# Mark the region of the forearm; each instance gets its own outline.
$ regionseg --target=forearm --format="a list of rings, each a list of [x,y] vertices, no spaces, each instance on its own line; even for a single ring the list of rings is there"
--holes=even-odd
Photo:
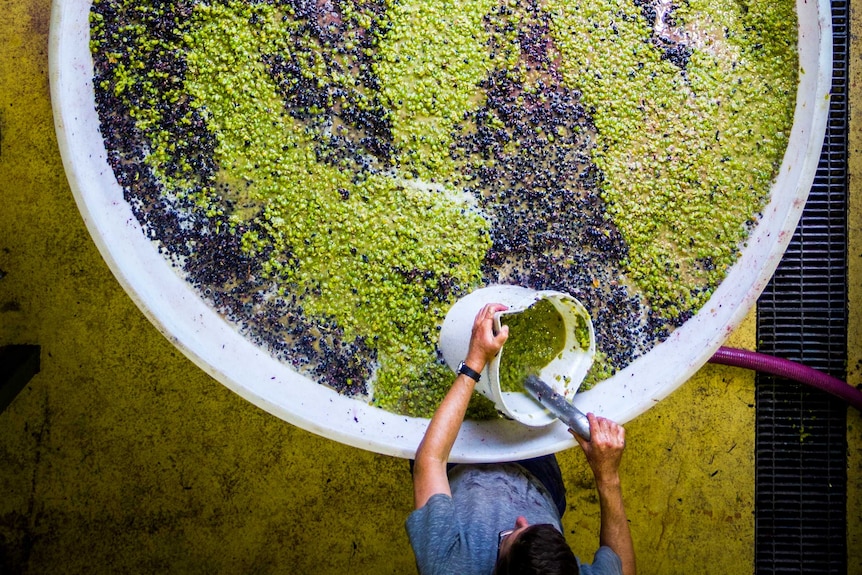
[[[446,463],[464,418],[468,404],[475,386],[475,381],[464,375],[459,375],[455,380],[452,386],[432,418],[416,454],[416,463],[427,460]]]
[[[414,469],[414,492],[415,508],[421,508],[434,493],[450,494],[446,469],[448,459],[464,418],[476,382],[464,375],[459,375],[432,418],[416,453]]]
[[[440,493],[451,495],[446,466],[453,446],[465,416],[467,408],[477,382],[465,375],[459,374],[432,418],[416,453],[413,476],[415,509],[421,509],[433,495]],[[504,325],[498,334],[493,332],[493,317],[496,312],[504,310],[506,306],[499,304],[486,304],[475,317],[465,364],[475,372],[481,373],[489,360],[497,354],[508,336],[508,327]]]
[[[633,542],[623,502],[621,484],[618,474],[607,478],[596,478],[601,510],[600,544],[611,548],[621,558],[623,575],[635,575],[636,568]]]

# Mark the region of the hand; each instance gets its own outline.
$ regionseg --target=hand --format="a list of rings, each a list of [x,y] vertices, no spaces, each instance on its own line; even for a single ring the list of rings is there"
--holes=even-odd
[[[474,321],[467,357],[465,361],[468,367],[480,372],[484,369],[485,365],[497,355],[508,337],[509,331],[508,326],[502,326],[500,331],[495,335],[493,331],[493,320],[495,313],[508,309],[504,304],[492,303],[484,306],[478,313]]]
[[[618,472],[625,445],[625,431],[623,427],[608,419],[596,416],[592,413],[588,413],[587,417],[590,423],[591,440],[587,441],[570,430],[573,435],[580,445],[596,478],[597,482],[618,480]]]

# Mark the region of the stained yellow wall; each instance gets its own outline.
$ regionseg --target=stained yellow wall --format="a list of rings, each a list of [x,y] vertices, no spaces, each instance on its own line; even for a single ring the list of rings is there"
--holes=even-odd
[[[49,0],[0,0],[0,219],[0,334],[0,344],[31,343],[42,345],[42,370],[0,417],[0,567],[27,566],[30,573],[114,573],[119,572],[373,574],[414,572],[414,562],[402,523],[413,505],[407,462],[347,447],[291,426],[244,401],[198,369],[155,330],[117,284],[88,235],[66,181],[54,135],[48,89],[47,47],[50,7]],[[624,462],[624,486],[641,573],[751,573],[754,566],[754,393],[751,373],[709,365],[667,399],[627,425],[629,445]],[[579,555],[588,560],[597,538],[598,508],[587,467],[577,449],[560,454],[572,507],[565,519],[566,532]],[[850,540],[860,549],[859,417],[850,415],[851,445]],[[860,207],[855,203],[854,291],[859,302]],[[732,345],[754,348],[752,318],[733,336]],[[859,344],[859,305],[855,305],[853,335]],[[852,377],[861,384],[859,363],[853,363]],[[858,551],[850,562],[862,574]]]

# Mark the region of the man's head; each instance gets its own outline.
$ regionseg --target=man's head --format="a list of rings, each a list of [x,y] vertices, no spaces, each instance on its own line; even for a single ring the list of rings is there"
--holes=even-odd
[[[527,525],[520,517],[513,530],[500,541],[499,554],[494,572],[495,575],[577,575],[579,571],[575,557],[562,534],[550,524]]]

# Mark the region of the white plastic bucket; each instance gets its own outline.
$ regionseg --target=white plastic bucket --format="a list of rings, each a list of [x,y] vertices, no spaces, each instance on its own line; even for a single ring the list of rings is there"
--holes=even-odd
[[[563,317],[566,333],[566,339],[562,352],[539,372],[538,376],[569,400],[573,398],[592,364],[595,353],[595,333],[589,314],[582,304],[575,298],[567,293],[549,290],[539,291],[512,285],[496,285],[479,289],[458,300],[450,309],[441,328],[439,345],[446,363],[454,372],[467,354],[474,319],[481,308],[490,303],[502,303],[509,309],[495,314],[494,322],[497,329],[501,328],[501,316],[522,312],[540,300],[549,300]],[[506,354],[505,343],[499,354],[483,369],[476,390],[494,402],[496,409],[505,416],[526,425],[536,427],[548,425],[555,421],[555,417],[526,393],[501,391],[500,382],[500,365]],[[582,349],[578,343],[576,331],[584,322],[589,330],[589,349]]]

